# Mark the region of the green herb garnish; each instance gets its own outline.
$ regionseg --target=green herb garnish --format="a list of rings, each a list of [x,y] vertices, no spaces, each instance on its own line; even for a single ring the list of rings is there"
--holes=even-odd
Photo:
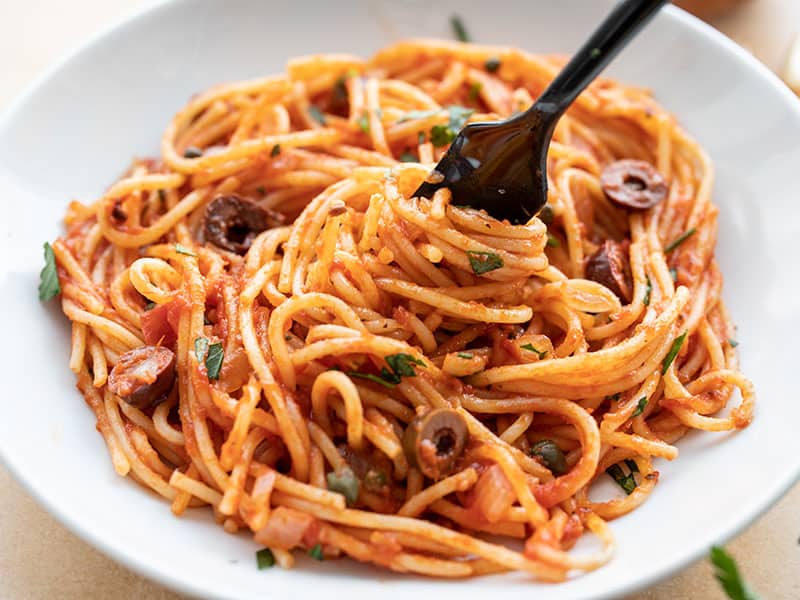
[[[410,152],[408,151],[404,151],[400,156],[400,161],[408,163],[409,162],[417,162],[418,160],[416,156]]]
[[[388,381],[376,375],[368,373],[363,373],[355,371],[347,371],[344,373],[349,376],[363,379],[368,380],[381,385],[389,389],[393,389],[397,382]]]
[[[440,147],[448,145],[457,137],[458,133],[465,125],[469,118],[474,112],[474,110],[466,107],[455,105],[448,106],[449,118],[448,125],[434,125],[431,129],[431,142],[436,147]]]
[[[44,242],[44,254],[45,264],[40,273],[40,283],[38,288],[38,292],[40,301],[47,301],[61,293],[60,283],[58,278],[56,262],[53,250],[49,242]]]
[[[179,243],[176,243],[175,248],[175,250],[177,253],[193,257],[197,257],[197,254],[196,254],[186,247]]]
[[[459,352],[458,354],[457,352],[457,357],[464,359],[471,359],[473,358],[473,354],[464,352]]]
[[[559,247],[560,245],[560,241],[553,235],[549,232],[547,232],[547,239],[546,246],[549,247]]]
[[[270,154],[271,157],[279,156],[281,152],[281,148],[280,144],[275,144],[272,148]]]
[[[715,568],[715,576],[718,581],[727,595],[732,600],[759,600],[758,596],[750,590],[743,580],[734,559],[722,548],[717,546],[712,546],[710,553],[710,559]]]
[[[424,132],[420,131],[419,133],[418,131],[418,144],[420,145],[424,143],[425,143],[425,141],[426,137]]]
[[[370,127],[369,118],[368,114],[365,112],[358,118],[357,123],[362,132],[366,133],[370,133]]]
[[[632,459],[625,459],[624,462],[628,467],[632,473],[638,473],[639,469],[637,463]]]
[[[625,475],[619,464],[614,464],[606,469],[606,473],[611,476],[618,485],[629,495],[633,492],[637,485],[632,472],[627,475]]]
[[[730,345],[732,348],[736,348],[739,344],[739,342],[733,339],[729,339],[728,341]]]
[[[671,278],[673,282],[677,282],[677,268],[673,268],[675,267],[669,269],[669,273]]]
[[[638,402],[637,407],[633,413],[632,413],[631,417],[636,417],[642,414],[647,405],[648,401],[647,396],[640,398]]]
[[[458,41],[465,42],[469,42],[470,38],[468,34],[460,17],[456,15],[452,15],[450,19],[450,23],[453,31],[454,36]]]
[[[384,357],[387,363],[397,377],[412,377],[417,376],[412,364],[415,364],[424,367],[426,366],[424,362],[416,358],[413,355],[402,353],[390,355]]]
[[[503,267],[504,263],[501,257],[497,253],[478,251],[472,251],[468,250],[466,252],[471,268],[475,274],[480,275]]]
[[[501,59],[494,57],[487,59],[484,66],[487,71],[491,73],[495,73],[499,69],[501,65]]]
[[[651,280],[647,276],[646,281],[645,296],[644,294],[643,303],[645,306],[649,306],[652,290],[652,285]]]
[[[192,159],[202,157],[203,155],[203,150],[194,146],[191,146],[186,148],[184,152],[184,158]]]
[[[441,109],[434,109],[430,110],[415,110],[404,113],[398,120],[397,123],[401,123],[412,120],[416,120],[428,118],[438,114],[443,110]],[[421,131],[418,135],[424,135]]]
[[[568,471],[568,467],[564,453],[552,440],[542,440],[537,442],[531,447],[529,452],[530,456],[539,458],[546,468],[547,468],[556,475],[562,475]]]
[[[318,107],[314,105],[309,105],[308,112],[309,116],[323,126],[326,125],[326,119],[323,113]]]
[[[685,330],[673,343],[663,362],[662,367],[661,374],[664,375],[678,354],[687,336],[687,332]]]
[[[156,307],[156,303],[152,301],[148,301],[145,305],[144,309],[145,311],[149,311]]]
[[[259,570],[261,570],[272,567],[275,563],[275,559],[272,551],[268,548],[264,548],[255,552],[256,558],[257,566]]]
[[[451,143],[456,138],[456,133],[446,125],[434,125],[431,129],[431,141],[434,147],[442,147]]]
[[[308,555],[312,558],[318,561],[323,561],[324,559],[322,548],[321,544],[317,543],[308,551]]]
[[[205,361],[206,370],[209,380],[218,380],[224,356],[223,343],[217,342],[208,346],[208,350]]]
[[[538,355],[539,359],[543,359],[546,355],[548,351],[540,351],[534,347],[531,343],[527,343],[520,346],[521,348],[535,353]]]
[[[348,505],[352,505],[356,502],[359,493],[360,483],[353,472],[349,467],[344,467],[338,474],[335,472],[329,472],[326,477],[328,489],[335,492],[340,493],[345,497]]]
[[[471,85],[468,94],[469,101],[476,102],[478,99],[482,88],[482,84],[480,82],[476,82]]]
[[[692,226],[692,228],[683,233],[665,248],[664,251],[667,254],[673,251],[690,237],[696,232],[696,228]]]

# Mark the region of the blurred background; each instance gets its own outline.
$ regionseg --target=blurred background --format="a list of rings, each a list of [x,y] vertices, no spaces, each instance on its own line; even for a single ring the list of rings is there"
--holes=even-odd
[[[0,465],[0,599],[71,599],[96,598],[173,600],[180,597],[128,571],[77,538],[42,509]],[[0,113],[19,92],[51,64],[92,34],[153,2],[147,0],[39,0],[0,0],[0,54],[3,58],[3,72],[0,81]],[[676,0],[678,4],[713,25],[756,56],[800,94],[800,0]],[[764,600],[800,599],[800,487],[796,486],[785,498],[726,546],[752,586]],[[702,560],[686,570],[627,600],[656,600],[725,599],[706,560]]]

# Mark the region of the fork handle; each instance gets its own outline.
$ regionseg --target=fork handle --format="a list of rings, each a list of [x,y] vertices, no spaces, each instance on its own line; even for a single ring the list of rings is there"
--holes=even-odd
[[[527,113],[535,113],[538,121],[544,112],[555,120],[562,115],[577,97],[628,43],[668,0],[622,0],[617,5],[547,88]]]

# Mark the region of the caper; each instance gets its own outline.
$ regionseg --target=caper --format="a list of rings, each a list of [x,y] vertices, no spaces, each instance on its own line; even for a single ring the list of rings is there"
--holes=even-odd
[[[530,450],[531,456],[535,457],[547,468],[555,475],[561,475],[567,472],[568,467],[564,453],[552,440],[541,440],[533,445]]]

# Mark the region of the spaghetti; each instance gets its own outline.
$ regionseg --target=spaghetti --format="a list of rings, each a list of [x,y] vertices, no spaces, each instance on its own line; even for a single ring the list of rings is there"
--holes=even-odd
[[[589,87],[558,125],[548,155],[549,200],[541,216],[515,226],[469,208],[452,205],[446,189],[428,199],[411,197],[464,122],[501,119],[528,107],[561,67],[562,60],[511,49],[432,41],[410,41],[383,49],[367,62],[344,54],[292,59],[285,75],[221,85],[196,96],[174,117],[163,135],[160,159],[138,160],[98,201],[69,204],[65,236],[53,243],[64,312],[72,323],[71,369],[106,441],[114,468],[166,498],[177,516],[191,507],[209,506],[226,531],[250,530],[284,568],[293,564],[292,550],[307,549],[317,558],[344,555],[398,571],[453,578],[519,569],[547,582],[599,567],[613,555],[613,541],[607,522],[642,505],[658,481],[653,459],[676,459],[676,441],[692,429],[719,431],[745,427],[752,417],[754,389],[738,370],[733,327],[721,298],[722,277],[714,257],[717,209],[711,202],[713,171],[707,155],[645,91],[601,79]],[[616,202],[601,176],[621,158],[647,162],[658,177],[660,202],[633,210]],[[588,491],[607,471],[623,488],[617,497],[598,502]],[[587,530],[603,542],[595,554],[569,552]],[[727,416],[718,416],[739,388],[742,400]],[[523,541],[525,546],[486,541],[485,534]]]

